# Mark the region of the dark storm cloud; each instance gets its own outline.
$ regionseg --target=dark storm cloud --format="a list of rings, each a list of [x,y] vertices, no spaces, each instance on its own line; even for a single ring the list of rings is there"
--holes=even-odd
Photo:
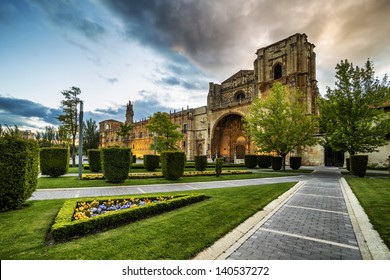
[[[318,68],[334,69],[335,64],[342,59],[360,60],[369,57],[387,66],[390,62],[388,54],[390,43],[390,22],[388,18],[390,14],[390,6],[387,0],[352,0],[340,1],[332,0],[312,1],[308,0],[250,1],[209,1],[179,0],[175,1],[163,0],[139,1],[118,0],[116,1],[100,0],[106,7],[122,20],[128,36],[174,59],[173,54],[184,56],[207,72],[221,78],[244,68],[252,69],[256,50],[296,33],[307,33],[309,40],[317,46],[318,60]],[[175,84],[174,78],[167,81]]]
[[[29,0],[33,5],[37,5],[45,14],[50,20],[53,23],[60,28],[67,28],[79,31],[88,38],[94,40],[100,39],[102,35],[104,35],[106,31],[104,27],[95,21],[87,17],[85,13],[82,9],[82,1],[64,0],[48,1],[50,0]]]
[[[24,99],[19,99],[11,97],[0,96],[0,123],[5,124],[9,124],[11,125],[20,123],[20,120],[18,120],[18,117],[25,118],[33,118],[38,119],[47,123],[54,125],[58,125],[59,121],[55,118],[60,114],[62,114],[62,109],[57,109],[49,108],[37,103]]]

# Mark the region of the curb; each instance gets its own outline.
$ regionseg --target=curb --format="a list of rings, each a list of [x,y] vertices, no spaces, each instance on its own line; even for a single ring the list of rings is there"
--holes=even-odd
[[[277,211],[282,207],[284,203],[302,187],[305,185],[306,181],[299,181],[297,184],[270,203],[261,210],[249,218],[223,237],[215,242],[213,245],[196,255],[192,260],[224,260],[229,256],[250,237],[253,233]]]
[[[367,215],[354,194],[351,189],[344,177],[339,180],[347,206],[348,211],[357,240],[362,256],[363,260],[390,260],[390,252],[389,250],[380,237],[377,231],[373,229],[373,227]]]

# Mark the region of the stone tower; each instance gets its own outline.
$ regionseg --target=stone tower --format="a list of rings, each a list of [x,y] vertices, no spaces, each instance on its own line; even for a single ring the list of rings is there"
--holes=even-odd
[[[298,33],[287,38],[266,47],[258,49],[256,53],[257,57],[254,62],[254,70],[256,89],[258,95],[260,96],[269,90],[274,82],[278,82],[299,89],[305,96],[308,114],[318,114],[318,110],[316,105],[316,101],[319,95],[316,77],[316,55],[314,51],[315,45],[308,42],[307,35]]]
[[[127,124],[131,124],[134,123],[134,118],[133,120],[134,115],[133,106],[130,100],[128,104],[127,103],[126,112],[126,119],[125,123]]]

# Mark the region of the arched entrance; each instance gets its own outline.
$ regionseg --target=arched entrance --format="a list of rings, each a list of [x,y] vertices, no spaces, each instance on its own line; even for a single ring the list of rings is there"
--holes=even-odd
[[[212,156],[221,157],[225,158],[226,162],[233,162],[238,159],[244,160],[245,154],[248,147],[248,143],[247,139],[244,135],[243,130],[243,117],[237,114],[231,114],[226,116],[219,120],[214,129],[211,142],[211,152]]]

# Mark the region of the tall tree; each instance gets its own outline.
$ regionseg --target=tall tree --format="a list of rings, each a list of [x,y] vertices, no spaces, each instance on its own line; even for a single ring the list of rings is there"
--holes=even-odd
[[[184,135],[177,129],[181,126],[172,122],[168,113],[164,112],[156,112],[149,122],[146,127],[150,132],[156,133],[156,151],[160,153],[163,151],[174,150],[178,150],[179,148],[177,144],[179,140],[183,139]],[[153,143],[149,149],[154,149],[154,145]]]
[[[78,122],[78,105],[81,101],[78,96],[81,94],[81,90],[77,87],[72,87],[71,90],[66,90],[61,92],[64,98],[61,102],[63,109],[63,114],[56,117],[61,123],[62,121],[63,126],[68,132],[72,137],[72,165],[75,166],[76,144],[76,137],[78,130],[79,125]]]
[[[86,151],[89,149],[97,149],[99,146],[99,134],[98,127],[95,120],[94,122],[91,117],[90,119],[85,122],[84,121],[83,130],[83,143],[84,151]]]
[[[127,146],[128,148],[129,139],[132,128],[130,124],[124,123],[123,125],[121,122],[119,132],[118,130],[117,135],[121,137],[123,142],[124,142],[126,148]]]
[[[326,97],[320,100],[319,104],[322,127],[326,133],[325,140],[327,145],[338,151],[346,151],[350,154],[373,152],[376,148],[385,144],[385,135],[390,132],[390,114],[385,114],[382,108],[386,101],[390,100],[390,85],[386,74],[381,81],[374,77],[375,73],[373,63],[368,59],[363,68],[355,66],[347,60],[342,61],[336,65],[336,80],[334,90],[328,87]]]
[[[264,152],[275,152],[283,158],[283,170],[285,170],[285,156],[292,150],[297,147],[314,145],[317,141],[315,135],[318,131],[318,117],[307,114],[306,105],[303,101],[302,94],[296,90],[292,91],[286,86],[279,83],[275,83],[268,94],[263,98],[258,98],[253,101],[250,108],[250,113],[245,116],[245,130],[254,142],[259,151]]]

